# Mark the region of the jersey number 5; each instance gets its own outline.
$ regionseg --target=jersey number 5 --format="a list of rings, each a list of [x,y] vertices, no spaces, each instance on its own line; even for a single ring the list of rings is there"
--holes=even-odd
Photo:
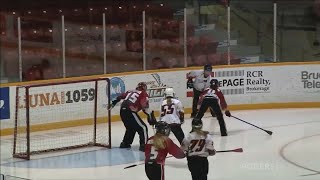
[[[205,143],[205,139],[198,139],[196,140],[191,140],[189,149],[190,149],[191,152],[198,152],[202,151],[204,147],[206,142]]]
[[[155,160],[156,159],[158,155],[158,151],[156,150],[154,146],[151,146],[150,159],[151,160]]]
[[[173,104],[168,104],[170,105],[162,105],[161,110],[161,116],[165,116],[167,114],[171,114],[175,111],[174,110]]]

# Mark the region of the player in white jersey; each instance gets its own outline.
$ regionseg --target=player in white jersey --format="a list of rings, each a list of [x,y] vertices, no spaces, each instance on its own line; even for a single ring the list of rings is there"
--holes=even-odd
[[[181,102],[177,99],[175,99],[175,93],[173,89],[174,88],[166,88],[165,93],[165,98],[162,103],[160,111],[161,113],[160,117],[160,121],[163,121],[170,125],[171,130],[181,144],[181,143],[184,138],[185,137],[182,129],[180,125],[184,123],[184,108]]]
[[[197,106],[199,98],[202,92],[206,89],[210,87],[210,82],[212,78],[212,67],[210,64],[206,64],[208,65],[205,65],[203,70],[193,71],[189,72],[187,75],[188,80],[187,83],[187,87],[189,88],[193,88],[193,101],[191,117],[192,119],[197,113]],[[214,115],[212,111],[211,110],[211,114]]]
[[[207,157],[215,155],[216,152],[213,145],[213,140],[212,138],[207,131],[202,131],[202,128],[203,124],[201,120],[202,119],[195,118],[192,121],[192,130],[186,137],[183,141],[182,145],[182,149],[186,151],[187,151],[188,168],[191,173],[192,176],[192,180],[207,180],[207,176],[209,169],[209,165]]]

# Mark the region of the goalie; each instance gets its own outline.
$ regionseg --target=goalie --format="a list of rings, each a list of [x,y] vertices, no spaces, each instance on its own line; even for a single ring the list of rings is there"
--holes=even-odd
[[[175,93],[173,89],[174,88],[166,88],[164,93],[165,97],[161,105],[161,109],[160,110],[161,114],[160,117],[160,121],[163,121],[169,124],[171,130],[181,144],[183,139],[185,137],[182,129],[180,125],[184,123],[184,108],[182,104],[179,100],[175,98]]]

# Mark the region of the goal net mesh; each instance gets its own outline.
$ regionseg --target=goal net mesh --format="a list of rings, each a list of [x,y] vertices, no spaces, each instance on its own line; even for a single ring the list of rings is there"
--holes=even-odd
[[[49,152],[59,150],[63,150],[88,146],[97,146],[110,147],[110,133],[110,112],[107,107],[110,103],[110,86],[109,79],[99,79],[48,84],[24,86],[17,87],[16,92],[16,110],[14,134],[14,139],[13,156],[20,158],[30,159],[30,155],[45,152]]]

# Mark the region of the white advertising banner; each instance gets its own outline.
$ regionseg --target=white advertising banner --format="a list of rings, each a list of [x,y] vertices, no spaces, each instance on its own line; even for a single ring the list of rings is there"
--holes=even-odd
[[[215,71],[215,77],[219,80],[221,88],[227,97],[229,104],[248,104],[273,103],[296,102],[320,102],[320,80],[319,76],[320,72],[320,65],[303,65],[301,66],[295,65],[289,66],[271,66],[255,67],[235,68],[231,68],[220,70],[219,69]]]
[[[163,100],[166,87],[174,87],[177,97],[182,100],[186,98],[186,88],[185,77],[186,71],[178,71],[176,72],[162,72],[158,73],[144,74],[125,76],[115,77],[111,78],[111,87],[112,91],[111,99],[114,99],[118,95],[127,91],[128,90],[134,90],[139,82],[146,82],[148,89],[150,108],[155,111],[159,110],[161,101]],[[114,110],[115,114],[119,114],[117,106]]]
[[[223,92],[229,105],[261,104],[276,103],[305,102],[320,102],[320,64],[314,64],[312,65],[293,65],[263,66],[228,68],[214,68],[214,75],[220,84],[220,88]],[[42,117],[32,119],[33,124],[57,122],[89,118],[93,115],[93,111],[87,114],[87,109],[93,109],[93,102],[89,101],[94,87],[93,84],[87,83],[79,84],[58,85],[61,92],[56,92],[55,88],[49,89],[44,88],[36,92],[29,91],[35,100],[38,95],[38,102],[32,101],[31,115]],[[148,91],[151,110],[159,111],[160,103],[164,97],[164,91],[166,87],[173,87],[177,96],[182,102],[185,108],[192,108],[192,89],[187,89],[186,84],[186,75],[190,70],[183,70],[181,71],[176,71],[152,73],[129,75],[110,77],[111,85],[111,100],[115,98],[121,93],[134,89],[139,82],[146,82],[148,86]],[[1,102],[10,102],[10,111],[1,111],[4,112],[10,112],[10,115],[2,115],[6,118],[0,120],[1,124],[1,129],[12,128],[15,116],[15,102],[16,96],[15,92],[16,86],[10,87],[9,99]],[[107,100],[105,88],[101,87],[98,91],[98,115],[101,116],[106,112],[106,104]],[[61,109],[66,108],[72,109],[72,112],[66,115],[59,115]],[[119,115],[119,103],[112,111],[112,115]],[[56,118],[52,119],[52,113],[57,113]],[[19,112],[24,115],[21,107]],[[45,102],[48,97],[50,102]],[[7,107],[2,103],[1,107]],[[65,103],[71,101],[72,99],[73,103]]]

